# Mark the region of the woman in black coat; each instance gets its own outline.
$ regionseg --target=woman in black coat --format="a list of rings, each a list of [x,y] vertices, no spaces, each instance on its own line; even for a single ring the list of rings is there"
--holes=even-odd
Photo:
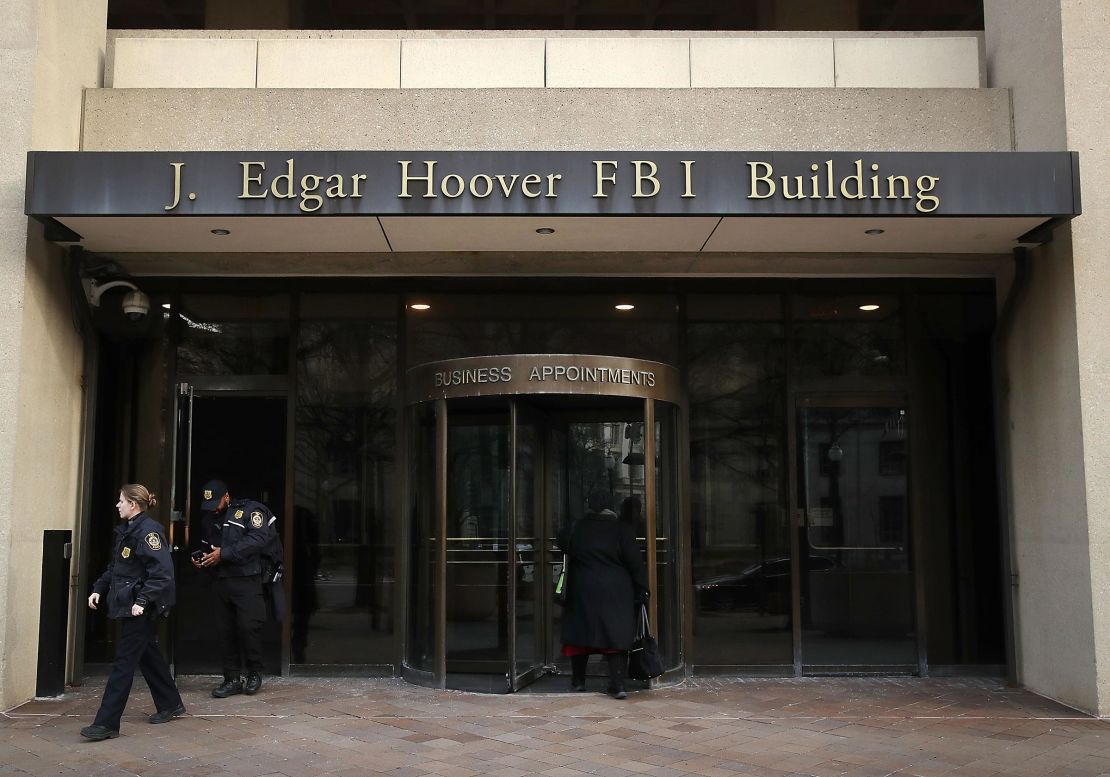
[[[82,729],[79,734],[87,739],[97,741],[118,737],[121,718],[130,693],[136,668],[140,670],[154,699],[157,711],[147,719],[153,724],[166,723],[186,712],[181,697],[158,646],[157,635],[158,620],[175,602],[175,580],[169,545],[162,525],[145,512],[157,505],[157,498],[140,484],[124,484],[121,488],[116,508],[123,523],[116,528],[112,559],[107,569],[94,584],[87,606],[94,611],[106,606],[108,617],[122,621],[115,659],[94,723]]]
[[[608,492],[594,491],[588,498],[589,511],[574,527],[569,537],[563,537],[560,544],[568,556],[568,590],[561,631],[563,654],[572,658],[572,691],[584,691],[586,667],[590,653],[600,653],[606,656],[609,669],[608,693],[619,699],[626,698],[624,683],[627,655],[635,636],[637,602],[647,602],[648,592],[645,567],[632,528],[619,520],[612,508],[612,497]]]

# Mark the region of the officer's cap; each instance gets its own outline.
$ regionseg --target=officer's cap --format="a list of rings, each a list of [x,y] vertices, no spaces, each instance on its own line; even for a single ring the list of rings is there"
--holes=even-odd
[[[202,510],[208,511],[212,511],[216,510],[223,496],[229,492],[228,488],[225,482],[221,480],[210,480],[203,485],[200,495],[201,501],[200,505]]]

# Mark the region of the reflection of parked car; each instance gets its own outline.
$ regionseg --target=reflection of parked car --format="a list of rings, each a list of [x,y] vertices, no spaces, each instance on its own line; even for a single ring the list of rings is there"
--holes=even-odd
[[[752,564],[741,571],[708,576],[694,582],[698,610],[749,610],[779,614],[789,613],[791,605],[791,563],[789,557],[778,557]],[[829,570],[837,565],[833,559],[823,556],[811,556],[803,561],[803,571],[814,572]]]

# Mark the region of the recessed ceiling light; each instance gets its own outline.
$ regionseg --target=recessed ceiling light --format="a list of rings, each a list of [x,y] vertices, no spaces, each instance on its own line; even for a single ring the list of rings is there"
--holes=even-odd
[[[222,236],[226,236],[230,234],[230,230],[221,228],[209,230],[213,235]]]
[[[871,312],[880,309],[880,305],[871,303],[873,304],[864,304],[859,306],[859,310],[867,312]]]
[[[409,306],[412,310],[422,311],[430,309],[430,305],[426,303],[414,303]]]
[[[545,227],[539,228],[535,230],[537,234],[544,235],[549,235],[554,234],[555,230],[556,229]]]
[[[168,303],[163,303],[162,306],[163,308],[168,310],[172,308],[172,304],[167,302]]]
[[[635,305],[627,303],[615,304],[615,308],[620,311],[630,311],[634,309]]]
[[[875,235],[879,235],[884,234],[885,230],[880,228],[869,229],[865,230],[865,234],[874,236]]]

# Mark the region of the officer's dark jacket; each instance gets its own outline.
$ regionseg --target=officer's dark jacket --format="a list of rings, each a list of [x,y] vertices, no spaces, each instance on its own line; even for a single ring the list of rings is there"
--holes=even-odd
[[[112,559],[107,570],[97,579],[92,590],[101,595],[101,602],[107,601],[108,617],[116,619],[130,618],[132,604],[138,604],[151,613],[161,612],[175,604],[175,582],[170,550],[162,525],[143,511],[115,529],[115,539]]]
[[[220,577],[238,577],[261,574],[264,551],[272,545],[271,538],[277,534],[273,513],[262,503],[247,499],[239,499],[231,502],[223,514],[221,520],[221,549],[220,562],[217,568]]]

